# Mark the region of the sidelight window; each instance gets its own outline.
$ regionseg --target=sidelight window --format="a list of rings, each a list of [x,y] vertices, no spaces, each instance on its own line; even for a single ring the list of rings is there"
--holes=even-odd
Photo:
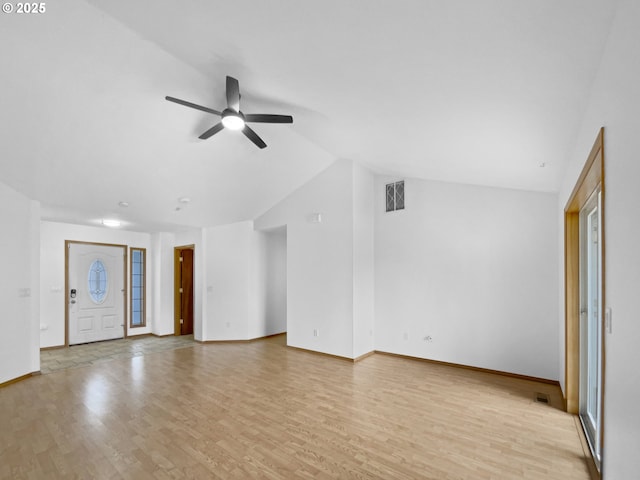
[[[131,278],[130,285],[131,293],[130,297],[131,306],[130,327],[142,327],[146,326],[145,309],[145,287],[146,281],[145,277],[146,249],[142,248],[131,248],[131,261],[130,270]]]

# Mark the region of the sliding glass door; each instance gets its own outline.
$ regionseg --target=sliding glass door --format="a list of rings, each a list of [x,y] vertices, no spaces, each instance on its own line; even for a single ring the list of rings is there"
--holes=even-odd
[[[580,279],[581,286],[580,311],[580,386],[579,413],[596,463],[599,468],[601,452],[600,438],[601,424],[602,360],[602,275],[601,222],[600,191],[593,194],[580,213],[580,250],[581,254]]]

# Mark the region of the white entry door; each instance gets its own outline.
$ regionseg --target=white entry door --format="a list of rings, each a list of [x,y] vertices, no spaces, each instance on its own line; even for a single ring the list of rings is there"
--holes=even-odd
[[[124,337],[124,317],[125,295],[124,275],[126,249],[124,247],[76,243],[70,242],[68,256],[68,329],[70,345],[120,338]]]

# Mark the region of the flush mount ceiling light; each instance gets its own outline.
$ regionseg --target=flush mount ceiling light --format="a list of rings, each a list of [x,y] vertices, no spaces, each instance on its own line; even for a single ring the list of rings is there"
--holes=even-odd
[[[119,227],[121,226],[121,222],[119,220],[109,219],[103,219],[102,222],[103,225],[109,227],[114,228]]]
[[[129,203],[125,201],[121,201],[117,204],[121,207],[125,208],[129,206]]]

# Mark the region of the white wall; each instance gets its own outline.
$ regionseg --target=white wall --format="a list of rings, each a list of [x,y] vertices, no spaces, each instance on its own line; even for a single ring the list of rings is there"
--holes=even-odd
[[[605,258],[606,306],[612,309],[613,331],[605,336],[606,361],[605,367],[603,480],[621,480],[637,478],[640,470],[640,412],[638,407],[640,396],[640,322],[638,318],[638,299],[640,292],[640,196],[640,134],[640,87],[640,51],[637,47],[640,43],[640,3],[633,0],[620,0],[600,69],[593,86],[592,95],[560,193],[557,211],[560,223],[564,206],[583,166],[600,127],[605,126],[604,152],[605,156]],[[559,315],[559,326],[562,333],[564,326],[564,307],[561,303]],[[564,339],[560,346],[560,357],[564,358]]]
[[[353,176],[353,284],[353,354],[355,358],[374,350],[374,216],[374,175],[368,170],[354,163]]]
[[[353,358],[353,195],[353,163],[349,161],[338,161],[260,217],[254,222],[258,230],[287,226],[287,340],[289,345],[345,357]],[[312,223],[312,216],[315,212],[322,215],[322,223]],[[320,334],[314,337],[314,329]]]
[[[150,280],[153,286],[153,316],[151,324],[152,333],[159,336],[173,335],[175,330],[174,321],[174,257],[175,235],[171,233],[162,232],[151,234],[151,252],[147,255],[150,259],[151,273]]]
[[[35,372],[40,370],[40,298],[41,294],[40,279],[40,267],[41,263],[40,254],[40,233],[41,229],[40,220],[41,213],[39,201],[30,200],[30,231],[28,236],[31,255],[30,268],[30,277],[29,281],[31,288],[30,306],[31,310],[30,314],[31,332],[30,338],[31,352],[30,351],[32,366],[31,371]]]
[[[39,370],[39,339],[37,333],[38,328],[39,294],[38,268],[39,246],[39,204],[31,200],[0,182],[0,223],[2,227],[0,238],[0,261],[4,273],[0,277],[0,303],[2,310],[0,317],[0,329],[4,332],[0,336],[0,383],[2,383]]]
[[[40,347],[47,347],[65,345],[65,315],[66,303],[65,280],[65,240],[80,241],[126,245],[132,247],[146,248],[148,261],[146,266],[147,284],[146,313],[147,327],[129,328],[127,320],[127,335],[135,335],[151,333],[154,313],[153,308],[153,290],[154,282],[151,276],[152,270],[149,259],[154,258],[151,249],[151,239],[148,233],[133,232],[124,230],[93,227],[46,221],[41,221],[40,229]],[[127,304],[128,320],[130,306]]]
[[[206,312],[204,319],[205,340],[222,340],[249,339],[249,311],[250,281],[249,274],[252,255],[252,243],[253,227],[252,222],[247,221],[228,225],[207,228],[204,232],[206,254],[204,264],[206,283]]]
[[[554,194],[539,193],[410,179],[405,179],[406,209],[385,214],[384,185],[397,179],[378,177],[376,183],[375,242],[375,276],[376,350],[556,380],[558,376],[556,311],[558,299],[558,277],[557,226],[554,216],[557,200]],[[423,339],[432,336],[431,343]]]

